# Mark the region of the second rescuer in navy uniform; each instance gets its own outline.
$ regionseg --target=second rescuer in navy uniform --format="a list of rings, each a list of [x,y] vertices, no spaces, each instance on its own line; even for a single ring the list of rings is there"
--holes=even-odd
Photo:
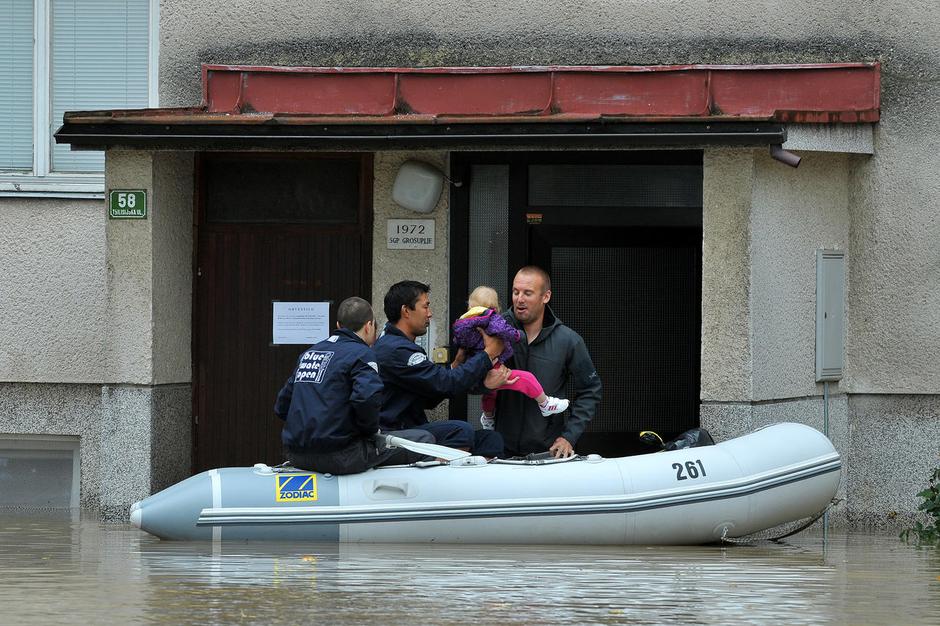
[[[383,386],[371,346],[376,338],[374,315],[370,304],[362,298],[354,297],[342,301],[337,310],[337,331],[327,339],[312,346],[301,355],[295,369],[278,395],[274,409],[276,415],[285,421],[282,433],[285,454],[294,467],[323,473],[342,474],[358,473],[379,465],[409,463],[423,458],[406,450],[386,448],[383,439],[375,437],[379,424],[379,410]],[[407,430],[390,434],[415,441],[434,443],[433,435],[424,430]]]
[[[468,450],[475,454],[490,457],[502,456],[503,450],[503,437],[490,429],[475,431],[468,422],[451,420],[429,422],[425,412],[445,399],[462,394],[483,384],[490,389],[497,389],[509,378],[508,368],[492,369],[492,361],[504,350],[502,340],[484,334],[484,349],[453,370],[433,364],[423,349],[415,343],[415,338],[426,333],[432,316],[428,295],[430,286],[416,281],[402,281],[392,286],[384,297],[384,310],[388,321],[384,333],[374,345],[380,372],[385,388],[380,417],[382,430],[409,429],[424,429],[434,434],[438,444]]]

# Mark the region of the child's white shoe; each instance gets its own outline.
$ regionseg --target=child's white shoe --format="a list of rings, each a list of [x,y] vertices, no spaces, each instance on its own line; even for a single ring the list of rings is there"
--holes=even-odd
[[[547,396],[545,401],[538,405],[543,416],[546,417],[563,412],[569,407],[569,400],[567,399]]]
[[[486,430],[494,430],[495,424],[495,418],[487,415],[486,413],[481,413],[480,419],[481,427]]]

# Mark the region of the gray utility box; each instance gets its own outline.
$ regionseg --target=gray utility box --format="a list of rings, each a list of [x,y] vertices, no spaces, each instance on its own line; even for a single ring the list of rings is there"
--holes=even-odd
[[[816,286],[816,382],[840,380],[843,376],[844,362],[844,302],[845,280],[845,251],[817,249],[816,254],[817,281]]]

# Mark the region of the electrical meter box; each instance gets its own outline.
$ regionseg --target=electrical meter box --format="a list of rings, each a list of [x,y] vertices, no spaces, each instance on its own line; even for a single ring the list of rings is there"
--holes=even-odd
[[[816,253],[817,282],[816,287],[816,382],[840,380],[843,376],[844,362],[844,302],[845,280],[845,251],[818,249]]]

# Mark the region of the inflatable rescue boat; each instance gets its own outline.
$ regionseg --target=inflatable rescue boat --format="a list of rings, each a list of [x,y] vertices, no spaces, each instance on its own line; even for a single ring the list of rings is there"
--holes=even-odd
[[[699,544],[743,536],[813,516],[828,507],[840,484],[841,458],[830,441],[818,431],[802,424],[782,423],[715,445],[620,458],[590,455],[564,460],[493,460],[470,456],[451,461],[379,468],[356,475],[339,476],[268,466],[215,469],[200,473],[132,505],[130,516],[133,525],[159,538],[174,540],[266,540],[397,543],[611,544]]]

